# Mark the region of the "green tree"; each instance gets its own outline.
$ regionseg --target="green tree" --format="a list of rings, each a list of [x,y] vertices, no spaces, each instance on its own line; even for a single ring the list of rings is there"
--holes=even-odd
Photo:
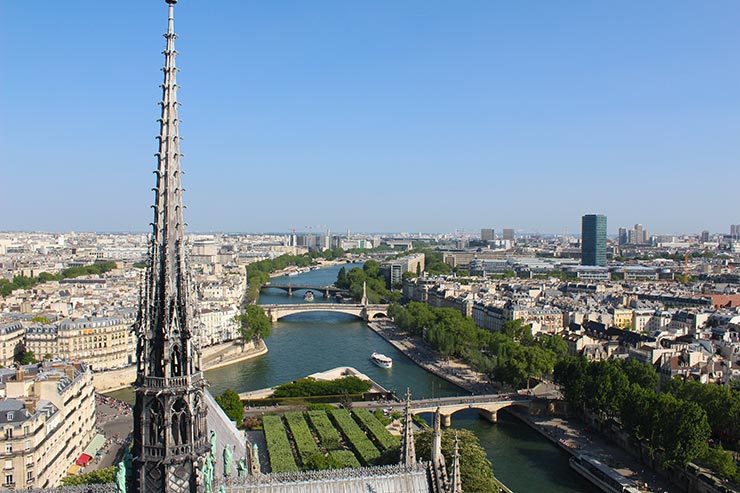
[[[335,284],[338,288],[342,288],[344,289],[349,287],[349,281],[347,277],[347,273],[346,269],[343,265],[339,270]]]
[[[662,407],[664,431],[661,435],[661,444],[666,452],[666,458],[668,462],[683,466],[706,453],[711,432],[705,411],[695,402],[677,401],[671,397],[674,402]]]
[[[615,416],[621,408],[622,401],[628,390],[629,386],[629,382],[626,376],[621,370],[616,362],[610,361],[600,361],[589,364],[587,371],[587,379],[584,389],[586,406],[593,411],[609,417]]]
[[[731,453],[723,449],[721,445],[716,446],[718,447],[709,447],[702,456],[698,458],[697,462],[711,470],[723,478],[731,480],[735,479],[737,474],[737,467],[735,459]]]
[[[444,430],[442,436],[442,451],[449,468],[453,455],[454,432],[458,434],[462,485],[463,492],[500,492],[492,471],[492,466],[479,442],[478,438],[471,432],[467,430]],[[416,450],[419,457],[426,461],[431,460],[431,444],[432,432],[428,430],[415,434],[415,441]]]
[[[240,427],[244,419],[244,407],[238,394],[233,389],[226,389],[221,395],[216,397],[216,401],[230,419],[235,422],[236,422]]]
[[[33,352],[26,349],[26,347],[22,344],[18,344],[14,351],[14,361],[22,365],[38,363]]]
[[[540,347],[553,353],[555,357],[559,360],[566,357],[568,354],[568,347],[564,338],[559,335],[547,335],[547,334],[539,337],[537,341]]]
[[[100,484],[113,483],[115,478],[115,466],[109,467],[77,475],[73,475],[62,478],[61,481],[62,486],[70,486],[92,484]]]
[[[647,389],[656,389],[658,382],[658,375],[653,366],[642,363],[632,358],[628,358],[622,362],[621,367],[628,379],[630,383],[635,384]]]
[[[585,401],[585,387],[587,379],[587,371],[588,363],[583,357],[569,357],[558,362],[555,367],[554,374],[555,382],[561,386],[561,390],[567,401],[580,407],[584,405]]]
[[[524,345],[531,345],[534,341],[531,331],[531,326],[526,324],[520,319],[504,322],[501,332],[505,335]]]
[[[241,314],[236,316],[236,320],[239,324],[241,335],[245,341],[253,340],[262,340],[267,338],[271,332],[272,325],[263,308],[259,305],[249,304]]]

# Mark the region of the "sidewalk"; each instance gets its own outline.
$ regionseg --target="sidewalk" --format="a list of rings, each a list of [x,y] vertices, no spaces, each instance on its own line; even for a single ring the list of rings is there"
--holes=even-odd
[[[596,432],[592,431],[582,422],[576,419],[567,420],[556,417],[539,417],[525,415],[514,409],[509,409],[508,411],[563,449],[572,455],[584,454],[596,458],[622,475],[640,484],[647,484],[649,491],[659,493],[672,491],[670,484],[619,447],[610,443]]]

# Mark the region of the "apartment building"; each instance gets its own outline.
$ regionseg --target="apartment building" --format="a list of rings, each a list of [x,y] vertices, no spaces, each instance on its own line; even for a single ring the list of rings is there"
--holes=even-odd
[[[4,323],[0,323],[0,366],[11,366],[14,361],[14,357],[18,349],[23,346],[23,339],[25,334],[25,330],[21,322]]]
[[[133,318],[126,316],[104,318],[88,318],[75,320],[65,319],[57,323],[31,326],[26,329],[26,347],[39,358],[74,359],[83,360],[96,371],[123,367],[135,363],[135,337],[131,330]]]
[[[68,470],[95,435],[95,401],[91,370],[84,363],[57,362],[0,370],[0,451],[3,455],[3,470],[0,476],[0,486],[4,488],[34,488],[45,489],[57,486]]]

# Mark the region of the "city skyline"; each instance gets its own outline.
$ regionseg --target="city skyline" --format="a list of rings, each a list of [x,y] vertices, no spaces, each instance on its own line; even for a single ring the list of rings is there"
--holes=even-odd
[[[188,231],[288,231],[322,223],[333,230],[396,231],[475,231],[489,224],[542,233],[578,232],[580,215],[594,211],[607,214],[612,230],[641,221],[655,233],[722,232],[738,220],[732,216],[733,184],[739,176],[733,152],[740,124],[735,114],[740,73],[730,57],[739,37],[731,22],[740,7],[727,1],[704,5],[660,2],[645,6],[620,5],[619,17],[607,6],[578,4],[567,10],[541,4],[526,7],[471,4],[468,10],[416,2],[401,6],[382,3],[351,9],[332,2],[292,7],[224,2],[216,9],[185,1],[180,18],[188,33],[182,40],[183,129],[187,196],[193,210]],[[159,91],[149,76],[158,66],[156,4],[141,1],[110,5],[58,4],[39,9],[25,4],[3,5],[0,62],[14,69],[0,75],[0,154],[6,186],[0,207],[15,212],[0,223],[0,230],[93,231],[139,231],[149,198],[147,174],[155,161],[151,151],[157,125],[150,116]],[[708,192],[690,190],[689,179],[705,168],[720,177]],[[234,19],[244,25],[244,32],[220,28]],[[37,142],[39,122],[43,122],[43,146]],[[291,179],[274,182],[275,171]],[[30,18],[39,29],[27,29]]]

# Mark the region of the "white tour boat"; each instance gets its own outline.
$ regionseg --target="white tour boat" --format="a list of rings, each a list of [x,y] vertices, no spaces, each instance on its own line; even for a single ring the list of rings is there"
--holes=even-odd
[[[587,455],[580,455],[569,458],[570,466],[593,484],[603,491],[609,493],[640,493],[645,490],[640,490],[634,483],[598,460]]]
[[[373,352],[370,358],[375,364],[383,368],[392,368],[393,363],[391,358],[379,353]]]

